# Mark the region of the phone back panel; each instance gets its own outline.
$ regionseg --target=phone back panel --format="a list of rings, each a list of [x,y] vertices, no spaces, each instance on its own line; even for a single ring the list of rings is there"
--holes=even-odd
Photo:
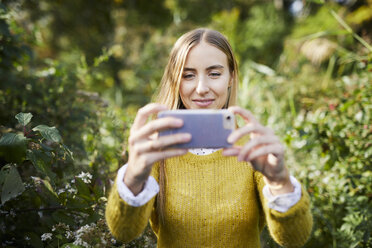
[[[163,111],[158,114],[159,118],[170,116],[184,120],[184,125],[180,128],[174,129],[170,129],[160,132],[159,136],[168,135],[178,133],[190,133],[192,136],[191,142],[187,143],[175,145],[171,147],[186,148],[223,148],[233,146],[227,142],[227,138],[234,129],[235,127],[234,115],[230,112],[226,110],[175,110],[171,111]]]

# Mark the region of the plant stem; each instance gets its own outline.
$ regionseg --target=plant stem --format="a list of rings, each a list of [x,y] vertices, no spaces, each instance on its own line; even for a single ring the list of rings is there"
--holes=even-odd
[[[348,32],[353,35],[353,37],[357,40],[369,50],[369,52],[372,52],[372,46],[367,43],[366,41],[353,31],[351,27],[333,10],[331,9],[330,11],[333,16]]]
[[[85,208],[77,207],[68,207],[70,208],[63,206],[55,206],[57,207],[42,208],[38,208],[22,209],[14,210],[15,212],[20,213],[36,211],[36,212],[43,211],[52,211],[61,209],[70,210],[79,209],[83,209]]]

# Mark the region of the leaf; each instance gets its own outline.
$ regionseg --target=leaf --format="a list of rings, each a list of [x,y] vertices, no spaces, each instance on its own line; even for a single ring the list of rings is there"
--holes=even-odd
[[[62,139],[57,128],[53,127],[51,127],[44,125],[39,125],[32,129],[34,131],[39,131],[42,136],[47,140],[54,142],[59,143],[63,140]]]
[[[17,170],[14,166],[10,166],[8,173],[8,174],[5,179],[4,184],[2,188],[1,199],[2,204],[11,199],[16,197],[22,193],[25,189],[25,188],[22,181],[20,176]]]
[[[26,156],[26,139],[22,134],[6,133],[1,137],[0,142],[0,157],[2,157],[8,162],[19,163],[23,162]]]
[[[91,200],[91,196],[89,188],[86,183],[84,183],[82,179],[78,178],[75,178],[75,183],[79,194],[78,195],[88,201]]]
[[[53,211],[52,217],[54,220],[54,221],[67,224],[67,225],[74,226],[76,223],[73,217],[72,217],[67,214],[68,212],[65,210],[58,210],[54,212]]]
[[[64,238],[61,234],[58,234],[54,236],[56,237],[60,240],[62,240]]]
[[[66,205],[69,208],[77,208],[81,209],[78,211],[82,212],[86,212],[85,208],[86,209],[87,209],[91,207],[91,204],[84,199],[81,198],[79,194],[78,196],[80,197],[68,198]]]
[[[65,151],[69,157],[70,158],[73,160],[74,160],[73,153],[66,145],[62,144],[62,146]]]
[[[49,176],[52,180],[53,179],[55,178],[55,174],[51,171],[51,157],[49,156],[45,153],[39,150],[27,150],[27,159],[29,159],[38,171],[45,175]]]
[[[55,150],[51,147],[45,144],[42,143],[40,144],[43,149],[48,152],[54,151]]]
[[[102,217],[101,215],[97,213],[96,213],[89,214],[89,217],[83,221],[82,225],[90,224],[93,223],[97,223],[98,220],[102,219],[103,215]]]
[[[20,112],[22,113],[18,113],[15,117],[22,126],[26,126],[31,120],[33,116],[31,113],[24,113]]]
[[[44,180],[39,177],[32,177],[35,187],[35,193],[40,197],[42,202],[47,203],[50,205],[55,206],[59,206],[60,204],[60,202],[58,198],[49,181],[48,182],[49,178]]]
[[[268,76],[273,76],[275,75],[275,71],[269,67],[265,65],[256,63],[254,62],[250,62],[251,67],[258,71],[258,72]]]
[[[48,180],[42,180],[43,184],[44,182],[45,189],[46,187],[48,191],[54,196],[58,199],[58,195],[57,194],[54,190],[52,186]]]

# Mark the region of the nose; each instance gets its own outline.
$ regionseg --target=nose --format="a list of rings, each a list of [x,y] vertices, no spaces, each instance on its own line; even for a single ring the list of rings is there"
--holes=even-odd
[[[197,94],[202,95],[203,95],[209,92],[209,88],[207,84],[206,79],[203,77],[199,77],[197,84],[196,90]]]

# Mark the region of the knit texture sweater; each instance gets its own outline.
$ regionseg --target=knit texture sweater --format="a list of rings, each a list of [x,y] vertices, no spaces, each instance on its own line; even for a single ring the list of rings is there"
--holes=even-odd
[[[165,167],[167,178],[165,189],[166,194],[164,218],[164,223],[159,221],[156,209],[156,196],[142,207],[134,207],[129,205],[119,197],[115,183],[109,196],[106,211],[106,220],[110,230],[115,237],[123,242],[127,242],[141,235],[149,220],[152,228],[158,239],[158,247],[249,247],[256,248],[260,247],[260,233],[266,223],[271,235],[278,244],[287,247],[301,247],[309,237],[312,227],[312,218],[309,197],[306,191],[302,188],[302,198],[284,214],[269,208],[261,190],[265,185],[262,174],[253,170],[248,162],[238,162],[236,157],[225,157],[218,151],[208,155],[200,156],[191,153],[166,160]],[[156,163],[152,170],[152,175],[158,182],[158,166]]]

